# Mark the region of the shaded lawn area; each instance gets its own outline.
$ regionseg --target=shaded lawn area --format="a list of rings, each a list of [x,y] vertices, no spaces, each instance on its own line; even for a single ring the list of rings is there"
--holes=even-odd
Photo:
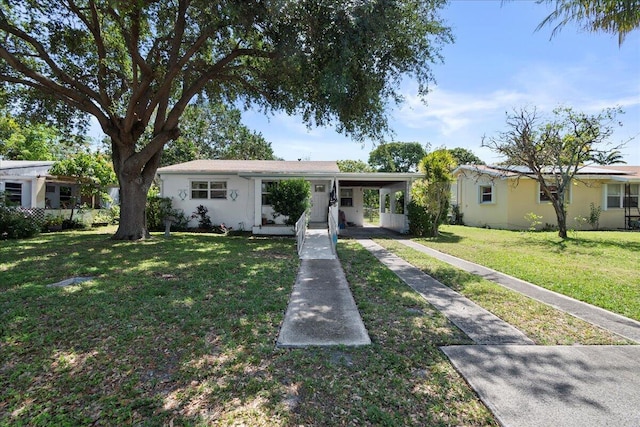
[[[435,239],[413,239],[417,242],[451,255],[487,266],[543,287],[640,321],[640,233],[634,232],[599,231],[582,231],[570,234],[570,238],[565,240],[558,238],[556,232],[526,232],[498,230],[449,225],[441,227],[441,235]]]
[[[360,246],[352,242],[339,243],[340,256],[374,345],[361,348],[274,349],[275,342],[298,268],[294,240],[177,233],[167,240],[159,235],[145,242],[115,242],[108,239],[113,230],[46,234],[26,241],[0,241],[0,425],[267,425],[495,425],[494,419],[436,346],[470,343],[469,339],[410,290]],[[49,288],[45,285],[75,276],[93,276],[93,280],[63,288]]]

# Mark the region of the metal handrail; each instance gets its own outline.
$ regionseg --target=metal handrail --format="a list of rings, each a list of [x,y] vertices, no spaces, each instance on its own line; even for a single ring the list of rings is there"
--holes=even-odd
[[[301,254],[305,238],[307,226],[308,220],[307,222],[307,217],[308,213],[306,210],[300,217],[297,221],[295,225],[295,229],[298,255]]]

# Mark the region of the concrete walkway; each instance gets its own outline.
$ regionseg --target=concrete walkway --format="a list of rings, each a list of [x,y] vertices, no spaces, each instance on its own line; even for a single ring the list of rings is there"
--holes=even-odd
[[[435,250],[406,239],[397,239],[398,242],[456,267],[494,282],[558,309],[602,328],[608,330],[628,339],[640,343],[640,322],[634,320],[546,289],[533,284],[494,270]]]
[[[282,347],[330,346],[336,345],[357,346],[372,344],[351,293],[343,270],[339,261],[333,252],[327,229],[308,229],[301,253],[301,263],[283,323],[280,330],[276,345]]]
[[[540,427],[554,425],[566,427],[605,426],[640,426],[640,346],[544,346],[511,344],[499,344],[441,347],[454,366],[477,393],[502,426]],[[486,316],[464,300],[462,296],[442,290],[439,283],[409,264],[401,260],[370,240],[363,239],[358,241],[407,283],[441,311],[477,343],[517,341],[518,337],[495,316]],[[633,340],[637,322],[554,293],[548,294],[541,288],[477,265],[452,257],[447,262],[526,294],[561,309],[579,307],[580,317],[586,320],[609,319],[606,328]],[[407,240],[398,241],[444,261],[447,256]],[[473,318],[473,322],[464,321],[466,314]]]
[[[443,314],[477,344],[516,344],[531,345],[534,343],[520,331],[483,308],[424,273],[399,257],[392,254],[371,240],[367,239],[357,239],[358,243],[368,250],[383,264],[393,272]]]

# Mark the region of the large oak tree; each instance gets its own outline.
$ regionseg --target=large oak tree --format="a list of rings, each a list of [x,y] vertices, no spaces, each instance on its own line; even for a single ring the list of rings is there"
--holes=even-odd
[[[0,80],[8,91],[22,90],[21,95],[56,101],[69,109],[94,116],[111,141],[113,164],[120,185],[121,218],[115,239],[139,239],[148,236],[144,211],[146,196],[166,144],[180,135],[179,123],[186,106],[200,93],[211,102],[242,103],[269,111],[278,110],[300,114],[308,124],[335,125],[339,131],[357,138],[380,137],[388,130],[385,111],[388,103],[400,101],[399,84],[404,75],[412,75],[425,93],[432,78],[430,64],[440,59],[439,46],[451,40],[449,29],[443,26],[437,14],[446,0],[149,0],[3,0],[0,4]]]

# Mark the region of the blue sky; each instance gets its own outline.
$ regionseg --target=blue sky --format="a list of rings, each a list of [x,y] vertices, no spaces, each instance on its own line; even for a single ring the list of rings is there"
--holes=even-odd
[[[580,32],[575,26],[567,26],[551,40],[551,26],[535,32],[537,26],[549,12],[549,6],[536,4],[532,1],[518,0],[503,3],[499,0],[453,0],[441,14],[453,31],[455,42],[443,48],[444,64],[433,65],[433,70],[437,83],[426,97],[426,104],[418,97],[415,84],[407,80],[401,88],[405,98],[405,103],[389,111],[395,141],[430,143],[432,148],[466,147],[489,164],[499,159],[491,150],[481,148],[482,135],[492,136],[506,129],[504,114],[520,107],[536,107],[539,112],[550,113],[556,106],[568,106],[587,113],[597,113],[607,107],[621,106],[625,112],[620,118],[624,126],[616,130],[612,142],[617,143],[637,135],[636,139],[628,143],[623,152],[627,164],[640,165],[640,30],[635,30],[620,47],[616,35]],[[268,117],[253,111],[243,113],[243,122],[270,141],[276,155],[286,160],[327,160],[358,159],[366,161],[374,146],[370,141],[362,145],[339,134],[330,128],[307,128],[300,118],[280,114]]]

